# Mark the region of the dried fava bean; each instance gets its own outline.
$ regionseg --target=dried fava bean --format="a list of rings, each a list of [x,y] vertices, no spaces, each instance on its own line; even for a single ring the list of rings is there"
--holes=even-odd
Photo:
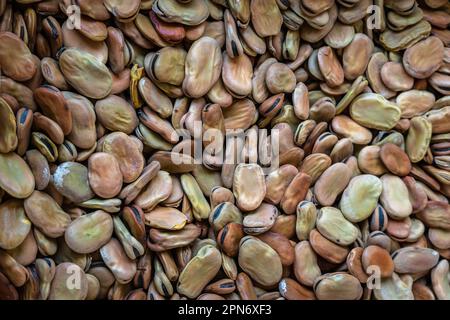
[[[424,283],[422,282],[415,282],[412,288],[415,300],[436,300],[435,295],[433,292],[433,290]]]
[[[65,237],[65,241],[69,248],[78,253],[82,254],[95,252],[109,241],[113,232],[113,222],[110,215],[102,211],[96,211],[92,213],[84,215],[76,219],[68,226],[64,236]]]
[[[420,220],[416,219],[412,218],[414,219],[411,219],[411,226],[409,234],[406,240],[408,242],[415,242],[422,238],[422,235],[423,237],[425,231],[425,227],[423,223]]]
[[[294,112],[297,117],[302,120],[306,120],[308,118],[310,109],[310,105],[308,95],[308,89],[304,83],[302,82],[298,82],[294,90],[292,97],[293,104],[294,108]]]
[[[33,118],[33,114],[31,110],[27,108],[22,108],[17,111],[16,115],[16,119],[18,119],[17,124],[17,138],[18,140],[16,153],[22,156],[25,154],[29,146],[30,140],[30,134],[32,127]],[[8,127],[6,124],[4,128]]]
[[[0,188],[12,196],[19,199],[24,199],[31,195],[35,187],[35,180],[31,170],[25,161],[15,153],[11,152],[6,154],[0,153]]]
[[[370,2],[368,1],[357,1],[359,2],[355,5],[351,5],[356,3],[356,1],[349,1],[350,3],[339,12],[339,18],[346,23],[350,24],[358,20],[363,16],[364,16],[364,12],[367,11],[367,7],[369,6]]]
[[[164,47],[155,54],[151,53],[147,55],[144,62],[148,75],[157,82],[168,83],[177,86],[182,84],[185,74],[185,64],[187,52],[183,48],[177,47]]]
[[[223,110],[225,129],[231,129],[229,130],[238,129],[246,130],[254,124],[258,114],[256,108],[254,104],[251,100],[247,99],[242,99],[244,100],[239,100],[230,106]]]
[[[295,247],[295,253],[294,270],[295,276],[299,282],[305,285],[309,286],[313,286],[315,280],[321,275],[321,271],[317,262],[317,258],[316,254],[308,241],[302,241],[297,243]]]
[[[219,172],[213,171],[208,169],[203,166],[198,166],[194,168],[192,173],[198,184],[200,188],[205,195],[205,196],[210,197],[213,189],[217,188],[222,187],[222,181]]]
[[[217,235],[217,242],[220,247],[227,255],[231,257],[235,257],[238,253],[240,240],[245,236],[242,225],[234,222],[229,222],[225,227],[221,229]]]
[[[279,289],[280,293],[285,299],[290,300],[315,300],[316,298],[315,293],[308,288],[301,285],[293,279],[289,278],[283,278],[279,283]]]
[[[382,67],[380,73],[381,79],[384,84],[391,90],[398,92],[399,91],[404,91],[412,89],[414,82],[414,78],[407,74],[404,68],[402,63],[398,62],[386,62]]]
[[[105,6],[115,17],[122,19],[126,19],[133,16],[139,11],[140,5],[140,1],[133,0],[124,2],[124,1],[111,0],[107,0],[103,2]]]
[[[233,187],[233,192],[239,208],[244,211],[249,211],[254,210],[259,207],[266,194],[266,185],[264,179],[263,169],[258,165],[254,164],[241,164],[237,166],[234,174]]]
[[[251,236],[247,236],[241,239],[238,259],[240,267],[255,281],[265,286],[270,286],[276,284],[281,279],[282,273],[282,266],[280,258],[274,249],[273,249],[268,245],[260,240]]]
[[[64,162],[63,164],[59,165],[53,174],[52,177],[53,184],[60,193],[67,198],[72,201],[76,203],[80,203],[93,198],[93,193],[88,182],[88,169],[80,163],[72,162]]]
[[[157,252],[177,248],[183,247],[191,243],[198,238],[202,230],[197,226],[193,224],[187,224],[182,230],[176,231],[172,231],[160,230],[152,228],[149,232],[149,236],[147,240],[147,246],[152,250]]]
[[[122,246],[118,240],[112,237],[110,241],[100,248],[100,254],[105,264],[111,271],[118,282],[124,284],[129,283],[133,278],[136,272],[136,265],[126,254]]]
[[[34,191],[32,195],[24,201],[24,207],[28,218],[30,219],[34,226],[38,227],[44,234],[52,238],[57,238],[64,234],[71,220],[69,215],[61,209],[61,208],[55,201],[55,200],[46,193],[38,191]]]
[[[412,226],[411,219],[408,217],[403,219],[399,220],[390,219],[387,228],[387,234],[391,237],[398,240],[405,241],[411,232],[411,224]]]
[[[316,295],[319,300],[356,300],[360,299],[363,293],[363,289],[358,279],[350,274],[341,272],[334,273],[326,274],[321,276],[316,279],[313,287]]]
[[[55,263],[52,259],[48,258],[40,258],[42,259],[37,259],[35,264],[36,266],[36,273],[38,274],[40,281],[39,285],[40,289],[39,297],[44,300],[47,299],[50,292],[51,284],[54,278],[56,271],[56,267]]]
[[[326,169],[332,164],[332,160],[328,155],[320,153],[315,154],[311,154],[304,159],[299,170],[301,173],[305,173],[311,177],[311,184],[315,182]]]
[[[269,66],[266,72],[265,81],[266,81],[266,85],[269,90],[272,94],[276,94],[282,92],[289,93],[295,90],[295,78],[294,74],[285,64],[279,63],[274,63]]]
[[[436,248],[444,250],[449,249],[450,247],[449,239],[450,239],[448,231],[441,229],[434,228],[430,228],[428,231],[428,237],[430,241]]]
[[[341,198],[339,206],[344,216],[351,222],[359,222],[368,218],[377,206],[378,199],[382,193],[382,182],[376,176],[370,175],[360,175],[353,178],[350,181],[347,187],[344,191]]]
[[[401,277],[398,274],[394,272],[391,277],[381,279],[380,286],[374,290],[374,296],[379,300],[414,300],[414,296],[412,290],[413,280],[411,276]]]
[[[256,210],[245,215],[243,222],[243,226],[245,233],[252,235],[262,234],[269,230],[275,222],[276,218],[279,214],[278,209],[274,206],[266,203],[262,203]]]
[[[269,231],[263,234],[256,236],[261,240],[266,243],[274,249],[278,254],[280,258],[281,262],[283,266],[291,266],[294,262],[294,248],[291,243],[289,239],[285,236],[281,234]]]
[[[100,209],[105,211],[109,213],[116,213],[120,211],[121,201],[120,199],[95,199],[95,198],[83,202],[79,204],[80,207],[90,209]]]
[[[184,196],[184,192],[183,192],[180,180],[175,176],[171,176],[172,182],[172,187],[173,185],[172,191],[170,195],[167,199],[163,201],[163,204],[169,207],[177,207],[182,203]]]
[[[404,149],[405,145],[404,144],[405,140],[403,135],[400,133],[395,131],[391,133],[381,132],[377,135],[373,141],[375,146],[381,146],[387,143],[392,143],[398,146],[403,149]]]
[[[282,199],[281,200],[281,206],[284,212],[288,214],[292,214],[296,211],[297,206],[301,201],[305,200],[306,194],[310,185],[311,185],[312,181],[311,177],[306,173],[300,172],[294,177],[288,187],[287,187]]]
[[[311,107],[310,110],[310,118],[318,122],[329,122],[335,115],[335,103],[332,98],[327,97],[323,97],[315,102]],[[313,148],[313,152],[315,151]]]
[[[120,194],[119,193],[119,198],[123,199],[126,206],[135,199],[141,191],[157,174],[161,166],[159,162],[155,161],[151,161],[144,169],[141,175],[133,182],[126,186],[128,187],[123,188]]]
[[[387,49],[391,51],[396,52],[405,49],[421,40],[429,35],[431,30],[431,25],[427,21],[423,20],[418,23],[401,31],[398,32],[388,29],[381,34],[379,39],[382,45]]]
[[[387,227],[389,220],[388,222],[388,217],[385,210],[384,209],[381,205],[377,205],[376,209],[373,211],[372,216],[370,222],[370,230],[373,231],[385,231]]]
[[[411,120],[411,124],[406,141],[406,151],[409,157],[413,163],[417,163],[423,159],[427,150],[428,149],[432,133],[432,124],[424,117],[416,117]]]
[[[0,153],[7,153],[11,152],[15,150],[18,144],[18,138],[16,132],[16,119],[14,114],[11,108],[8,103],[4,99],[0,97],[0,118],[4,120],[0,129]]]
[[[207,219],[209,215],[210,211],[210,206],[202,192],[196,180],[192,175],[188,174],[183,174],[180,179],[184,191],[190,202],[192,206],[194,217],[198,220]]]
[[[183,228],[187,222],[187,218],[183,213],[178,210],[174,208],[161,207],[157,207],[149,212],[145,212],[145,224],[151,227],[162,229],[171,230],[179,230]]]
[[[354,35],[352,42],[349,45],[345,47],[343,55],[343,67],[345,78],[349,80],[354,80],[359,76],[363,75],[367,67],[368,62],[374,48],[373,42],[366,34],[358,33]]]
[[[60,264],[56,267],[55,274],[52,281],[48,298],[50,300],[83,300],[86,298],[88,291],[88,283],[85,272],[78,266],[75,263],[65,262]],[[66,284],[70,281],[70,277],[74,274],[75,271],[80,277],[79,282],[80,285],[73,288],[71,288]]]
[[[96,125],[96,115],[94,110],[94,106],[89,99],[81,95],[67,91],[62,91],[63,95],[65,99],[66,105],[72,116],[72,130],[67,137],[73,144],[79,148],[86,149],[90,149],[95,144],[97,139]]]
[[[173,189],[172,180],[169,174],[165,171],[158,171],[156,175],[137,197],[135,200],[136,205],[137,205],[144,210],[150,211],[155,207],[161,202],[167,199],[170,195]]]
[[[139,177],[143,170],[144,166],[144,157],[138,146],[131,140],[131,138],[124,133],[120,132],[113,132],[105,137],[101,146],[101,151],[113,155],[119,163],[119,166],[123,176],[123,181],[126,183],[130,183],[135,181]]]
[[[23,81],[30,80],[35,74],[37,70],[37,66],[29,49],[24,41],[14,34],[10,32],[0,32],[0,68],[5,75],[16,81]]]
[[[311,232],[315,227],[317,215],[317,209],[315,205],[311,202],[307,201],[303,201],[298,204],[296,211],[296,223],[295,230],[298,240],[308,240]]]
[[[98,297],[100,299],[105,298],[107,294],[107,292],[113,284],[115,280],[114,276],[113,275],[106,266],[100,264],[98,265],[94,265],[90,267],[87,274],[91,275],[95,277],[99,280],[100,284],[100,291]]]
[[[413,208],[413,213],[416,213],[422,210],[427,206],[428,200],[426,193],[422,188],[420,188],[414,178],[410,176],[408,176],[403,178],[403,181],[408,189],[409,193],[409,197]]]
[[[252,0],[250,9],[252,13],[251,18],[252,24],[256,32],[260,37],[264,37],[276,35],[280,31],[283,21],[282,16],[275,0],[261,1],[263,0]]]
[[[391,143],[387,143],[382,146],[380,150],[380,156],[381,160],[388,170],[394,174],[400,176],[404,176],[408,175],[411,169],[411,163],[409,159],[407,154],[399,147]]]
[[[436,251],[428,248],[412,247],[407,247],[399,249],[392,254],[392,258],[395,266],[395,272],[400,273],[418,273],[428,271],[434,267],[438,263],[439,257],[439,253]]]
[[[86,276],[88,284],[88,292],[85,300],[96,300],[99,295],[100,291],[100,283],[98,279],[94,276],[90,274],[86,274]]]
[[[224,187],[214,187],[211,191],[210,199],[211,207],[215,207],[219,204],[223,202],[229,202],[234,204],[235,200],[232,191]]]
[[[112,95],[107,98],[97,101],[95,105],[95,110],[98,121],[106,128],[112,131],[120,131],[130,135],[137,126],[138,124],[138,119],[136,114],[133,108],[127,101],[122,98],[117,96]]]
[[[168,142],[174,144],[178,142],[179,136],[172,126],[170,125],[168,121],[161,119],[155,112],[151,111],[147,106],[138,110],[138,115],[141,122],[150,129],[157,133]]]
[[[382,183],[382,191],[380,197],[380,201],[387,213],[390,217],[397,220],[407,218],[412,212],[412,206],[409,200],[408,191],[403,181],[397,176],[389,174],[384,174],[380,179]]]
[[[435,96],[431,92],[420,90],[411,90],[400,93],[396,98],[396,102],[402,111],[402,118],[412,118],[416,116],[421,115],[430,110],[433,106],[435,102]]]
[[[0,94],[7,94],[14,98],[21,105],[26,106],[30,109],[34,111],[38,108],[33,98],[33,90],[24,85],[9,78],[4,76],[0,76]]]
[[[316,253],[327,261],[336,264],[343,262],[346,258],[350,250],[346,247],[340,246],[322,236],[315,228],[310,232],[309,239],[310,243]]]
[[[94,153],[89,157],[88,164],[88,173],[89,183],[94,193],[103,198],[113,198],[119,193],[122,187],[122,174],[118,163],[115,157],[106,153]]]
[[[62,34],[63,43],[65,48],[75,48],[84,51],[91,54],[97,58],[101,63],[106,63],[108,59],[108,49],[106,43],[103,41],[95,41],[90,39],[77,30],[75,30],[66,22],[62,24],[61,36]]]
[[[56,239],[51,238],[47,236],[38,229],[34,227],[33,232],[33,234],[35,239],[37,248],[42,255],[45,256],[51,256],[55,254],[56,254],[58,245]]]
[[[223,202],[213,208],[209,216],[209,221],[212,226],[214,230],[218,231],[224,227],[227,223],[232,222],[242,224],[243,219],[242,214],[238,208],[234,204],[230,202]]]
[[[238,37],[236,24],[232,14],[231,14],[229,10],[225,10],[224,15],[225,29],[227,37],[226,46],[227,53],[231,57],[235,57],[243,54],[243,50],[242,45]]]
[[[320,71],[325,79],[326,83],[331,87],[336,87],[340,85],[344,82],[344,71],[337,58],[333,50],[329,47],[322,47],[318,52],[318,62],[320,69]]]
[[[3,231],[0,235],[0,248],[7,250],[13,249],[17,247],[24,241],[31,229],[31,221],[27,217],[23,206],[23,202],[19,200],[8,200],[10,201],[3,202],[0,206],[0,226]]]
[[[229,57],[226,53],[223,54],[222,75],[222,79],[224,84],[226,88],[232,96],[243,98],[250,94],[252,90],[252,85],[253,69],[251,61],[248,56],[244,54],[233,59]]]
[[[152,10],[163,20],[170,22],[175,22],[190,26],[195,26],[201,24],[205,20],[206,20],[209,14],[208,8],[204,2],[200,0],[195,0],[187,2],[173,0],[165,1],[158,1],[153,2]]]
[[[130,259],[134,260],[141,256],[145,254],[145,249],[141,243],[131,235],[130,231],[126,227],[122,221],[119,216],[114,216],[113,219],[114,232],[121,244],[126,254]]]
[[[279,204],[284,193],[289,184],[298,172],[298,170],[293,166],[289,164],[286,164],[275,170],[266,176],[266,194],[264,199],[265,201],[276,205]]]
[[[362,264],[362,256],[364,249],[360,247],[354,247],[350,252],[347,257],[346,262],[348,269],[349,272],[354,276],[362,283],[366,283],[369,277],[364,269],[363,265]]]
[[[206,285],[215,277],[221,266],[221,258],[220,251],[211,245],[206,245],[200,249],[197,253],[189,262],[185,267],[179,277],[177,286],[178,292],[190,298],[194,298],[198,296]]]
[[[58,156],[57,161],[61,162],[74,161],[78,159],[80,159],[78,155],[78,152],[75,146],[70,141],[66,140],[62,144],[58,146],[57,153]],[[49,145],[53,145],[50,142]]]
[[[266,74],[269,67],[278,61],[274,58],[268,58],[258,66],[254,70],[252,81],[252,96],[256,103],[260,103],[264,101],[269,96],[269,92],[265,80]],[[295,101],[298,99],[294,98],[292,99]]]
[[[339,136],[349,138],[352,143],[360,145],[364,145],[369,143],[372,139],[372,134],[369,130],[355,122],[349,117],[344,115],[340,115],[333,118],[331,125],[334,132]]]
[[[435,36],[431,36],[417,43],[406,50],[403,56],[403,64],[407,72],[413,77],[419,79],[425,79],[432,75],[441,65],[444,55],[444,46],[441,40]]]
[[[64,142],[64,134],[61,128],[58,123],[47,117],[43,115],[38,112],[34,112],[33,124],[36,131],[40,131],[47,135],[55,144],[59,145]]]
[[[314,189],[314,194],[317,200],[321,205],[326,206],[332,206],[339,194],[345,189],[351,178],[351,173],[349,168],[344,163],[338,163],[331,166],[326,170],[322,174],[315,184]]]
[[[94,56],[87,52],[72,48],[68,48],[62,53],[59,60],[61,70],[65,77],[67,82],[75,88],[79,93],[84,95],[89,98],[99,99],[105,98],[111,92],[112,86],[112,77],[108,68]]]
[[[252,281],[246,273],[242,272],[237,275],[236,283],[236,287],[243,301],[244,300],[257,300],[256,288],[253,285]]]
[[[336,21],[335,25],[331,30],[326,36],[324,40],[326,44],[335,49],[339,49],[347,47],[353,39],[355,35],[355,29],[353,26],[341,23],[340,21]]]
[[[373,267],[378,267],[380,271],[380,276],[385,278],[386,277],[390,277],[394,271],[394,263],[388,251],[378,246],[372,245],[365,248],[362,255],[362,264],[366,273],[369,274],[374,271]]]
[[[57,148],[54,142],[48,137],[44,134],[38,132],[34,132],[32,133],[32,137],[31,139],[34,145],[45,157],[49,162],[55,162],[59,157],[58,149]]]
[[[183,89],[187,96],[197,98],[206,94],[218,80],[222,66],[222,56],[219,45],[215,39],[208,37],[203,37],[193,43],[186,57],[185,68],[185,75],[183,83]],[[198,59],[202,57],[207,60]]]
[[[173,108],[171,100],[149,79],[144,77],[139,80],[138,87],[140,93],[144,100],[149,106],[153,110],[158,113],[161,117],[166,118],[172,114]]]
[[[341,113],[348,107],[352,100],[365,90],[368,84],[368,82],[365,78],[364,76],[360,76],[353,82],[350,88],[345,95],[339,102],[336,107],[336,114],[340,114]]]
[[[142,141],[144,145],[149,147],[152,148],[160,150],[169,151],[172,149],[173,145],[168,142],[165,140],[159,135],[142,124],[138,124],[140,125],[135,129],[135,135]]]
[[[392,241],[392,239],[386,234],[380,231],[374,231],[369,234],[367,238],[367,244],[370,245],[376,245],[381,247],[385,249],[390,252],[397,246],[397,243]],[[388,227],[394,223],[398,226],[402,222],[398,222],[394,220],[391,220],[392,223],[389,223]],[[405,222],[409,219],[404,219],[405,223],[402,224],[408,227],[408,224]]]
[[[373,93],[364,93],[357,97],[352,103],[350,107],[350,112],[351,118],[361,125],[370,128],[380,130],[390,130],[395,126],[400,119],[401,111],[397,105],[387,100],[381,95]]]
[[[355,241],[358,235],[358,230],[353,224],[346,220],[342,213],[339,209],[332,207],[324,207],[319,210],[317,217],[316,224],[317,229],[320,233],[329,240],[339,245],[349,245]]]
[[[444,259],[443,258],[431,272],[431,278],[434,292],[439,300],[448,300],[450,297],[450,286],[448,280],[449,269],[449,265],[448,260]]]
[[[450,116],[450,108],[448,107],[444,107],[436,110],[432,110],[428,112],[424,115],[429,121],[432,125],[432,129],[434,134],[444,133],[448,133],[448,129],[446,125]]]

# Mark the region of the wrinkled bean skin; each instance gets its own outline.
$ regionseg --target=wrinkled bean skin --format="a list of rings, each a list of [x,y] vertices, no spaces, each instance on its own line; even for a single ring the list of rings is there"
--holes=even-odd
[[[450,1],[441,0],[219,0],[0,0],[0,300],[450,300]]]

